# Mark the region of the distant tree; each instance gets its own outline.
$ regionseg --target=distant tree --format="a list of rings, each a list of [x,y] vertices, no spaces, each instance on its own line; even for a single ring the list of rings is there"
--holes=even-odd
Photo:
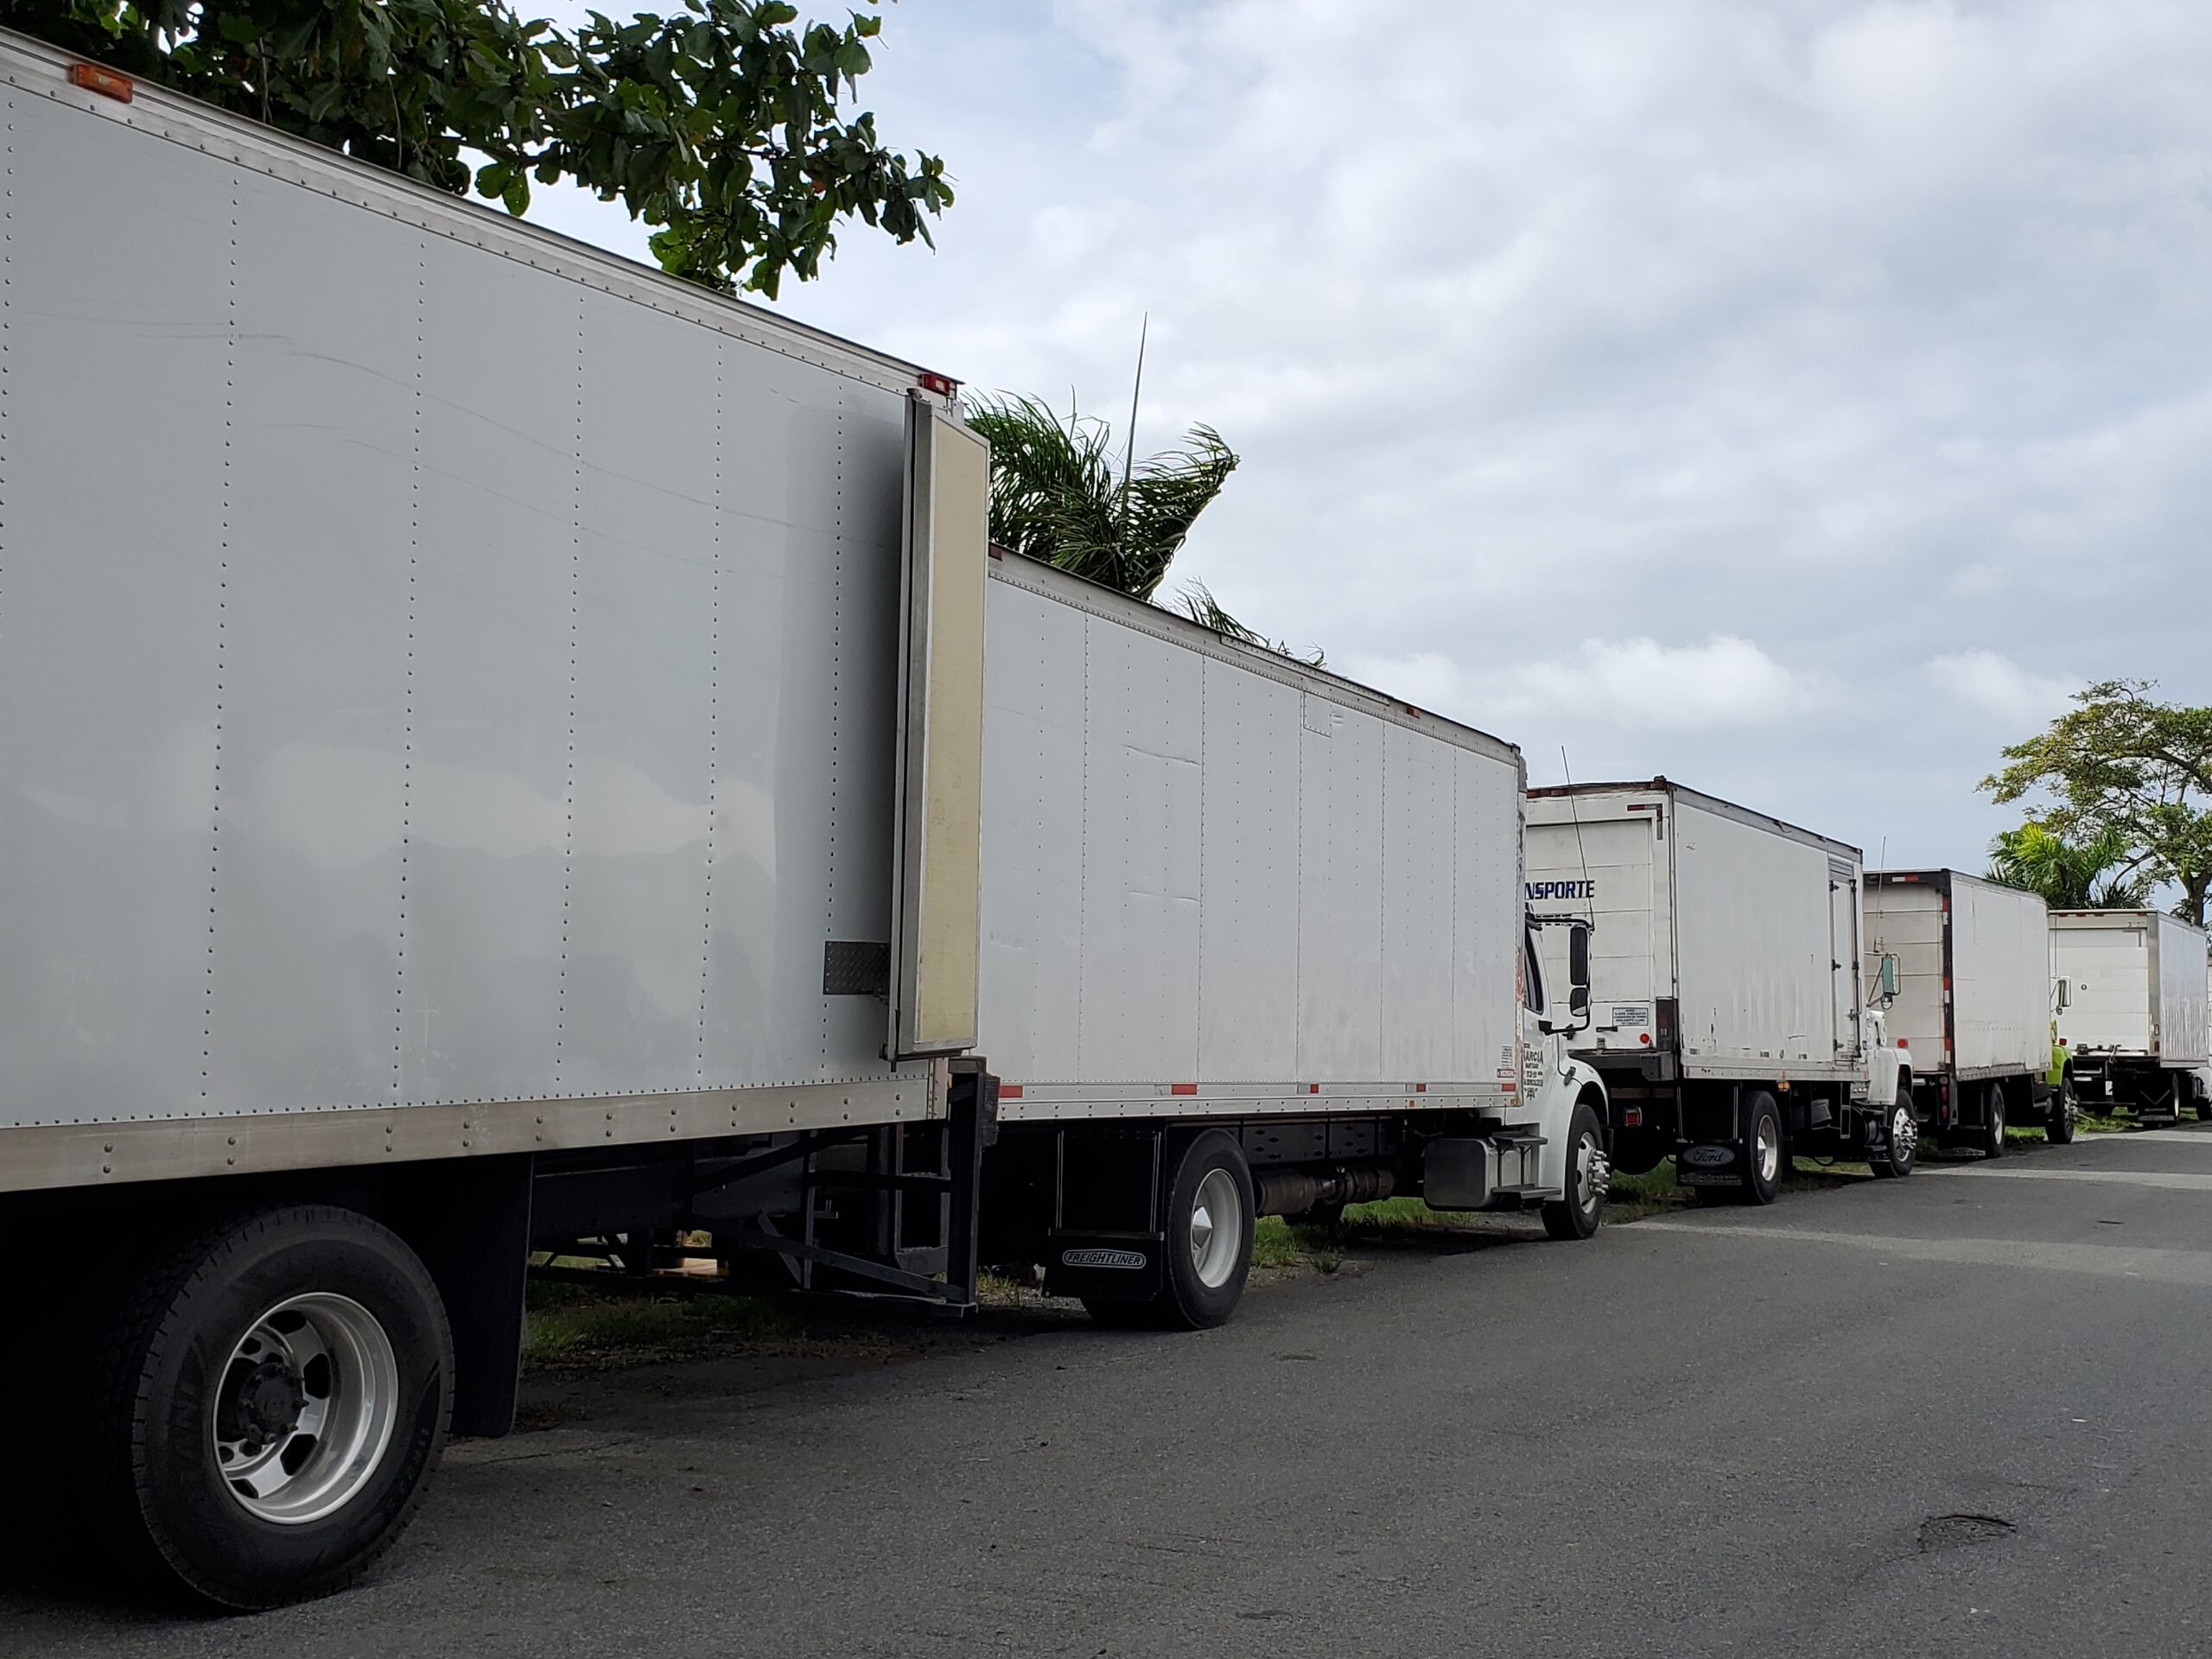
[[[2144,859],[2119,831],[2107,829],[2085,842],[2070,842],[2037,821],[2031,820],[2017,830],[1999,833],[1991,843],[1987,879],[2001,885],[2036,892],[2054,909],[2138,909],[2147,905],[2153,883],[2138,872]]]
[[[1199,514],[1214,500],[1239,461],[1214,429],[1202,424],[1190,429],[1184,448],[1136,461],[1126,449],[1117,454],[1109,423],[1071,412],[1065,421],[1038,399],[1004,395],[977,400],[967,411],[969,424],[989,441],[992,452],[991,537],[1001,545],[1136,597],[1152,599]]]
[[[855,10],[844,25],[798,24],[798,9],[779,0],[685,0],[671,16],[640,13],[621,22],[594,10],[572,33],[518,16],[504,0],[0,0],[0,24],[456,194],[475,191],[520,217],[530,207],[532,185],[571,179],[653,228],[650,246],[664,270],[711,287],[777,293],[781,277],[814,278],[842,222],[855,217],[902,242],[931,239],[926,220],[953,201],[940,158],[894,153],[880,144],[871,113],[847,116],[841,105],[868,67],[880,16]]]
[[[2153,700],[2154,682],[2113,680],[2090,685],[2074,696],[2075,707],[2054,721],[2044,733],[2001,751],[2008,765],[1980,785],[2000,803],[2013,802],[2040,788],[2053,802],[2036,817],[2041,827],[2058,837],[2089,844],[2107,835],[2118,837],[2129,854],[2127,870],[2153,884],[2171,881],[2183,890],[2174,912],[2202,926],[2212,887],[2212,708],[2178,706]]]

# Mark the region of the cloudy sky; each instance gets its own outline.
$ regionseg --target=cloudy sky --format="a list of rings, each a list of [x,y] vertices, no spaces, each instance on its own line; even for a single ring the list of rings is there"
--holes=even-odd
[[[2212,702],[2212,13],[2199,0],[1868,3],[1857,0],[1477,0],[1446,6],[1390,0],[900,0],[863,87],[888,143],[944,154],[960,194],[931,253],[854,231],[822,281],[785,296],[788,313],[993,388],[1125,412],[1140,317],[1151,315],[1141,449],[1198,420],[1218,427],[1244,461],[1177,564],[1254,627],[1326,652],[1332,667],[1522,744],[1535,782],[1613,777],[1666,774],[1911,862],[1980,866],[1988,835],[2016,819],[1974,791],[2003,743],[2032,733],[2087,679],[2137,675],[2191,702]],[[535,218],[628,251],[643,245],[620,211],[574,197],[540,201]]]

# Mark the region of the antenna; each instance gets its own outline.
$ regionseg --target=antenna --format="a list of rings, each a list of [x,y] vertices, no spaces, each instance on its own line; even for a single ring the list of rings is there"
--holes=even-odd
[[[1131,414],[1126,435],[1124,475],[1122,481],[1122,490],[1125,502],[1133,472],[1134,443],[1137,421],[1142,370],[1148,329],[1148,310],[1141,321],[1141,334],[1133,384]]]
[[[1579,816],[1579,800],[1574,792],[1566,746],[1561,745],[1560,751],[1572,819],[1574,829],[1578,855],[1582,873],[1584,901],[1588,911],[1591,925],[1594,931],[1594,886],[1590,876]]]

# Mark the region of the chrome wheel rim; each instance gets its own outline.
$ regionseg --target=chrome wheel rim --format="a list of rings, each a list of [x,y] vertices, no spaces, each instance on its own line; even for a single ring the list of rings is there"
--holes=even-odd
[[[1576,1150],[1579,1194],[1582,1209],[1587,1214],[1594,1214],[1602,1207],[1610,1187],[1610,1162],[1603,1147],[1595,1135],[1586,1132],[1579,1140]]]
[[[1770,1182],[1777,1179],[1780,1160],[1779,1133],[1773,1118],[1768,1117],[1761,1120],[1757,1128],[1755,1153],[1758,1176],[1762,1182]]]
[[[218,1382],[208,1447],[217,1474],[238,1503],[259,1519],[283,1525],[304,1524],[327,1516],[356,1497],[372,1478],[390,1447],[397,1414],[398,1370],[395,1348],[378,1320],[357,1301],[329,1293],[309,1293],[279,1302],[254,1320],[232,1349]]]
[[[1201,1284],[1211,1289],[1222,1287],[1232,1275],[1240,1250],[1243,1205],[1236,1182],[1228,1169],[1217,1167],[1209,1171],[1198,1185],[1190,1216],[1189,1243],[1193,1269]]]
[[[1893,1162],[1910,1162],[1916,1147],[1917,1137],[1916,1122],[1910,1109],[1901,1104],[1894,1110],[1891,1130],[1891,1154]]]

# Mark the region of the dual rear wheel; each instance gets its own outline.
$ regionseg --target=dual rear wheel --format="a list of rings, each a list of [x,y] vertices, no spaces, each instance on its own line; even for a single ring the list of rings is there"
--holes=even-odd
[[[440,1297],[424,1265],[399,1237],[365,1216],[322,1205],[288,1205],[230,1217],[184,1242],[124,1288],[98,1339],[83,1398],[85,1433],[73,1484],[92,1524],[124,1560],[219,1608],[251,1611],[326,1593],[354,1580],[393,1540],[420,1501],[444,1445],[453,1399],[453,1342]]]

